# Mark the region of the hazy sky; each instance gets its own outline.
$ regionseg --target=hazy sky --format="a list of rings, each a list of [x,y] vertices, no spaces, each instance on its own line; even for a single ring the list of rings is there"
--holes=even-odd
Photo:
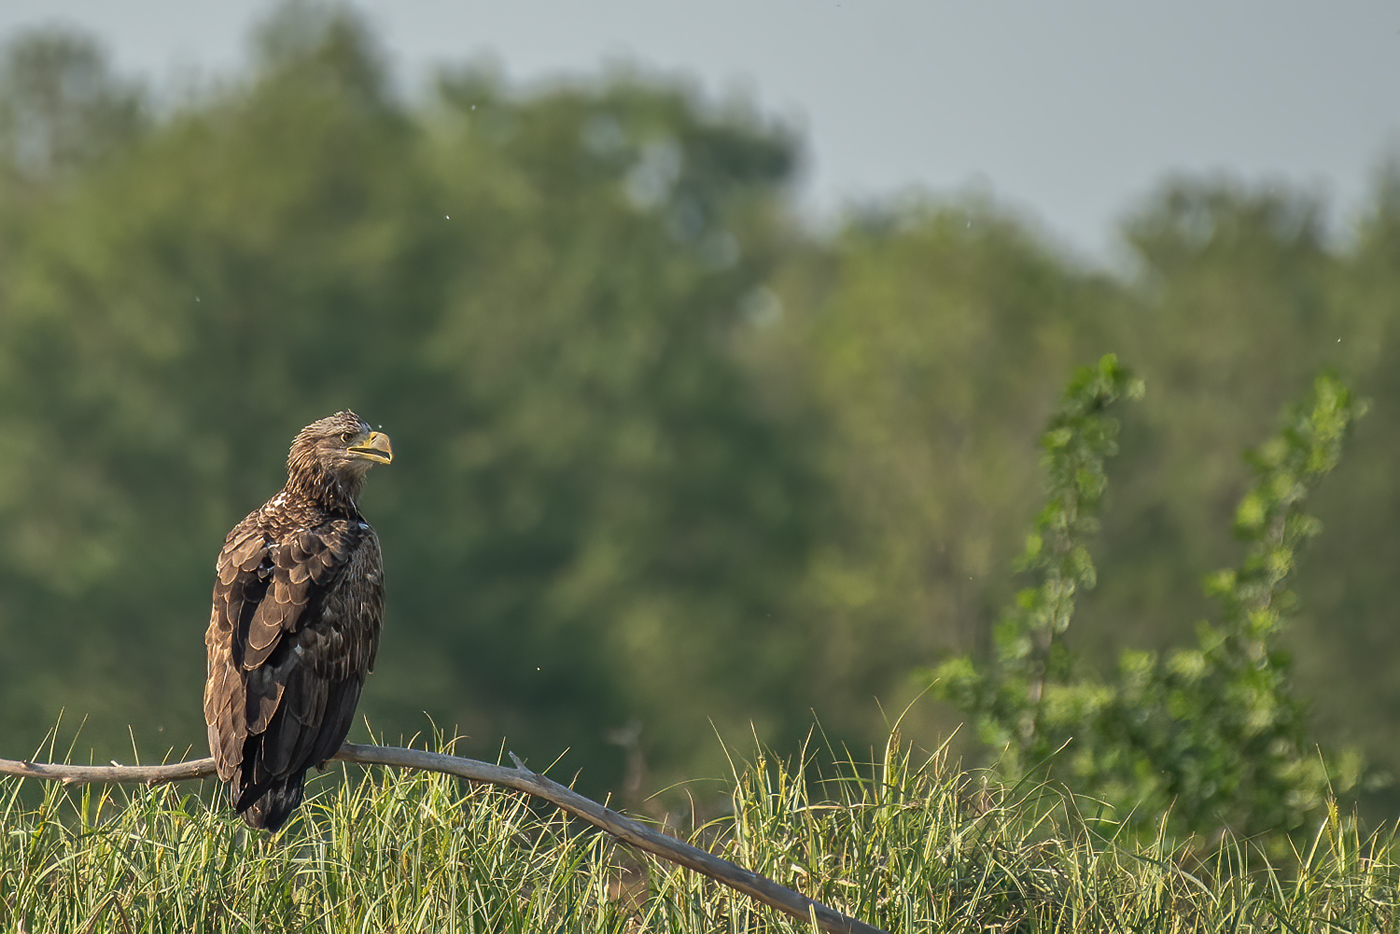
[[[791,118],[804,127],[810,150],[803,203],[824,213],[851,199],[887,195],[912,185],[943,194],[973,185],[989,189],[1085,251],[1103,252],[1114,222],[1168,172],[1223,172],[1262,184],[1277,179],[1316,187],[1331,197],[1342,223],[1355,209],[1384,153],[1400,153],[1400,3],[1395,0],[1178,0],[1153,4],[1106,0],[903,0],[587,0],[455,0],[360,0],[402,78],[412,86],[429,65],[490,55],[514,82],[596,72],[604,61],[627,59],[652,70],[689,76],[714,97],[747,89],[765,111]],[[243,65],[249,27],[272,6],[265,0],[0,0],[0,38],[22,27],[57,22],[81,26],[104,41],[121,71],[142,73],[158,83],[179,69],[226,73]]]

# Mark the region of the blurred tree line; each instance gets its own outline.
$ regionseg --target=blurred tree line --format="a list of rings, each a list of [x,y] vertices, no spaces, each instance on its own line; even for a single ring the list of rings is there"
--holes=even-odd
[[[1148,397],[1125,415],[1095,552],[1100,587],[1079,605],[1075,649],[1110,666],[1126,646],[1161,651],[1188,639],[1207,610],[1201,578],[1239,557],[1228,530],[1250,473],[1240,452],[1263,441],[1321,366],[1335,367],[1373,402],[1340,465],[1310,506],[1326,525],[1299,568],[1300,617],[1285,638],[1318,727],[1400,771],[1390,726],[1400,715],[1400,652],[1390,574],[1400,563],[1400,491],[1390,478],[1399,418],[1400,168],[1380,172],[1369,212],[1340,243],[1324,235],[1325,202],[1304,191],[1207,179],[1169,179],[1123,223],[1132,270],[1116,275],[1085,267],[998,204],[976,196],[868,204],[825,235],[803,229],[789,210],[802,139],[739,102],[717,105],[655,77],[616,72],[579,84],[520,92],[475,65],[443,69],[429,92],[406,100],[353,13],[290,4],[260,28],[250,75],[166,99],[113,73],[91,39],[46,31],[16,38],[0,60],[0,738],[10,755],[28,754],[64,709],[99,757],[120,756],[133,738],[145,754],[204,749],[199,701],[212,562],[226,530],[280,486],[287,443],[302,424],[347,405],[393,436],[397,459],[368,483],[363,506],[383,539],[390,595],[383,649],[361,709],[390,738],[439,726],[469,734],[468,753],[492,757],[503,742],[541,767],[557,755],[593,789],[621,787],[628,762],[652,769],[643,785],[721,773],[718,733],[792,748],[816,716],[834,740],[864,746],[923,689],[914,669],[990,648],[991,623],[1016,588],[1009,572],[1041,497],[1035,442],[1072,367],[1113,351],[1147,380]],[[933,744],[958,724],[952,707],[926,698],[912,707],[905,729]]]

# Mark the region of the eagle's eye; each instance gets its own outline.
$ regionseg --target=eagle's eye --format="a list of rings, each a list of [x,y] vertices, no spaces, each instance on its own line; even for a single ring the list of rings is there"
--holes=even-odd
[[[345,431],[340,436],[343,443],[347,445],[355,438],[355,433],[350,431]]]

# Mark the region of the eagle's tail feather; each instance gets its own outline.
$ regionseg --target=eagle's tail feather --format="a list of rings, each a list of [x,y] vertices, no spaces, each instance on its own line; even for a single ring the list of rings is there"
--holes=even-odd
[[[305,770],[280,778],[273,778],[269,784],[248,789],[240,795],[236,786],[231,785],[230,790],[234,808],[251,828],[276,832],[281,828],[304,799]]]

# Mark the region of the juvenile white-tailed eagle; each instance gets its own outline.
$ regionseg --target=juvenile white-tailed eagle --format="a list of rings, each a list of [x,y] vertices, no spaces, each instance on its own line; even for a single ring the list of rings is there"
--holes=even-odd
[[[350,410],[308,424],[291,443],[286,486],[232,529],[219,553],[211,617],[206,636],[208,662],[204,709],[210,747],[220,780],[227,782],[233,807],[251,827],[278,831],[302,800],[306,771],[331,759],[347,736],[365,677],[372,668],[378,646],[384,597],[381,553],[377,536],[360,512],[356,501],[369,466],[393,460],[389,437],[371,428]]]

